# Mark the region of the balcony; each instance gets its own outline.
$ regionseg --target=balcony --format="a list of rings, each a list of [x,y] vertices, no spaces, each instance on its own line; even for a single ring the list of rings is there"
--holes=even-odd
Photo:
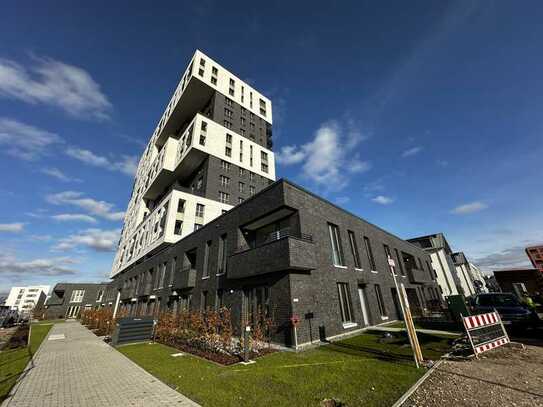
[[[228,258],[227,277],[230,279],[239,279],[252,277],[282,271],[294,272],[299,271],[304,272],[308,272],[316,268],[316,259],[315,246],[311,235],[299,234],[299,235],[281,232],[271,235],[269,240],[255,247],[251,247],[247,246],[238,248],[234,254]]]
[[[191,266],[185,266],[182,270],[175,273],[173,284],[173,289],[179,290],[193,288],[195,287],[196,279],[196,270]]]
[[[166,187],[171,183],[173,176],[173,172],[175,168],[176,162],[177,147],[178,141],[170,137],[163,146],[158,155],[149,167],[148,179],[146,183],[146,189],[144,195],[145,198],[151,199],[155,199],[161,192]]]
[[[412,268],[407,270],[407,274],[410,282],[414,284],[424,284],[433,282],[433,281],[430,277],[428,272],[424,270],[422,270],[418,268]]]

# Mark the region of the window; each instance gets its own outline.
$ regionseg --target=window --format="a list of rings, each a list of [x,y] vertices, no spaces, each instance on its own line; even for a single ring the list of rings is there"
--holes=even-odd
[[[232,135],[230,134],[226,134],[226,143],[228,144],[232,144]]]
[[[200,177],[197,182],[196,187],[197,190],[200,190],[202,188],[203,184],[203,179],[204,178]]]
[[[262,99],[259,100],[260,104],[260,113],[265,116],[266,114],[266,104],[264,100]]]
[[[227,193],[220,191],[219,192],[219,201],[222,203],[229,203],[230,199],[230,195]]]
[[[261,163],[261,168],[262,172],[268,173],[268,164],[265,163]]]
[[[212,74],[216,76],[217,74],[218,76],[218,68],[216,67],[212,67]]]
[[[169,278],[169,286],[172,286],[174,281],[175,274],[177,265],[177,257],[173,257],[171,265],[171,268]]]
[[[184,213],[185,205],[185,200],[179,199],[178,203],[177,212],[180,213]]]
[[[204,67],[205,65],[205,60],[202,58],[200,58],[200,66]]]
[[[238,197],[238,204],[241,204],[244,200],[244,198],[240,197]]]
[[[245,175],[245,170],[243,168],[239,168],[239,177],[244,177]]]
[[[199,142],[200,145],[205,146],[206,138],[206,136],[204,135],[200,135]]]
[[[251,144],[250,149],[250,166],[253,166],[253,147]]]
[[[211,83],[214,85],[218,84],[217,83],[217,78],[212,76],[211,79]]]
[[[76,290],[72,291],[70,302],[82,302],[84,296],[85,290]]]
[[[202,278],[206,278],[209,277],[209,255],[212,242],[211,240],[210,240],[206,242],[204,253],[203,273],[203,274]]]
[[[255,177],[255,174],[253,172],[249,172],[249,179],[250,181],[254,181]]]
[[[227,146],[225,148],[225,154],[227,157],[231,157],[232,155],[232,148]]]
[[[356,239],[354,232],[348,230],[348,234],[350,243],[351,251],[354,261],[355,268],[360,269],[362,268],[361,265]]]
[[[229,98],[225,96],[225,103],[226,105],[231,107],[232,105],[233,107],[233,101]]]
[[[204,70],[203,68],[199,68],[198,72],[199,76],[203,77],[204,75]]]
[[[230,178],[222,175],[220,175],[220,183],[222,187],[228,187],[230,182]]]
[[[231,165],[231,164],[223,160],[221,162],[221,166],[223,170],[228,171],[230,171]]]
[[[232,127],[232,123],[230,121],[226,120],[224,120],[224,127],[229,128],[227,129],[231,129]]]
[[[339,300],[342,322],[344,324],[353,323],[354,321],[352,311],[352,306],[349,288],[349,283],[337,283]]]
[[[405,273],[403,265],[403,259],[401,258],[397,249],[395,249],[395,253],[397,260],[398,265],[400,272],[401,275],[404,276],[405,276]]]
[[[247,135],[246,134],[246,133],[245,129],[241,128],[240,130],[240,134],[243,136]]]
[[[98,293],[96,300],[96,302],[101,302],[103,297],[104,292],[103,290],[99,290]]]
[[[243,117],[242,116],[240,120],[241,126],[246,126],[246,119]]]
[[[202,204],[197,204],[196,207],[196,211],[195,216],[198,217],[204,217],[205,206]]]
[[[340,239],[338,227],[336,225],[329,223],[328,225],[331,244],[332,252],[332,261],[335,266],[345,266],[344,261],[342,249]]]
[[[245,184],[243,182],[239,182],[239,191],[240,193],[244,193],[245,191]]]
[[[371,271],[376,271],[376,266],[372,250],[370,241],[368,237],[364,236],[364,240],[366,252],[370,266]]]
[[[387,313],[384,302],[382,296],[380,285],[376,284],[374,287],[375,289],[375,293],[380,313],[382,318],[386,318],[387,317]]]
[[[174,234],[179,235],[183,234],[182,233],[182,229],[183,221],[179,220],[177,220],[175,221]]]
[[[234,117],[233,116],[233,111],[227,108],[225,108],[225,117],[230,118]]]
[[[226,252],[227,254],[227,234],[222,234],[224,235],[221,235],[219,240],[218,261],[218,266],[217,275],[220,275],[226,273],[227,261]]]
[[[203,225],[201,224],[195,223],[194,227],[194,231],[196,231],[200,229]]]
[[[251,186],[253,185],[249,186],[249,192],[251,196],[254,195],[255,195],[256,191],[256,190],[255,186]]]

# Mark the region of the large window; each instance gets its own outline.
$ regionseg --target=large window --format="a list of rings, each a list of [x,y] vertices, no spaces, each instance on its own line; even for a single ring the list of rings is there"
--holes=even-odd
[[[341,245],[339,231],[337,225],[329,223],[328,225],[331,244],[332,252],[332,261],[335,266],[345,266],[344,258]]]
[[[366,252],[370,266],[370,267],[372,271],[376,271],[376,266],[375,261],[372,250],[370,241],[368,237],[364,236],[364,240]]]
[[[196,209],[195,216],[198,217],[204,217],[205,206],[202,204],[198,204],[196,205]]]
[[[221,275],[225,273],[226,273],[227,261],[227,236],[228,235],[225,234],[221,235],[219,240],[218,261],[218,266],[217,275]]]
[[[375,293],[379,310],[380,313],[382,318],[387,317],[387,313],[384,301],[383,300],[382,294],[380,286],[377,283],[374,287],[375,289]]]
[[[360,269],[362,268],[361,265],[358,248],[355,235],[353,231],[348,231],[349,240],[350,244],[351,252],[353,257],[355,268]]]
[[[212,242],[211,240],[210,240],[206,242],[204,253],[203,273],[203,274],[202,278],[206,278],[209,277],[209,255]]]
[[[341,315],[342,320],[343,324],[352,323],[354,322],[352,310],[352,305],[349,288],[349,283],[337,283],[339,300]]]
[[[85,290],[76,290],[72,291],[70,302],[76,302],[76,303],[84,301],[83,300]]]
[[[398,250],[396,248],[395,250],[395,254],[397,259],[398,265],[398,267],[400,271],[401,275],[405,276],[405,271],[403,265],[403,259],[399,254]]]

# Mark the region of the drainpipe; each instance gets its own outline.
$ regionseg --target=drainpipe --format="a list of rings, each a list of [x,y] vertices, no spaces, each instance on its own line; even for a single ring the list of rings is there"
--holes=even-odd
[[[116,299],[115,305],[113,313],[113,317],[111,318],[115,319],[117,313],[120,297],[120,292],[119,290]]]

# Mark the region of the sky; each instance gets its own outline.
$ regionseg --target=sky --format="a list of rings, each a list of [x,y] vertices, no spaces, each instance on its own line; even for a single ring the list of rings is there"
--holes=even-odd
[[[484,270],[529,265],[524,246],[543,242],[542,160],[543,154],[543,56],[541,49],[543,10],[542,2],[466,1],[393,1],[320,2],[227,2],[203,1],[193,2],[93,2],[77,5],[70,1],[3,2],[0,23],[0,293],[15,285],[52,284],[61,281],[104,281],[109,274],[137,162],[195,49],[201,50],[272,99],[277,174],[306,187],[367,220],[403,238],[443,232],[454,250],[462,251]]]

